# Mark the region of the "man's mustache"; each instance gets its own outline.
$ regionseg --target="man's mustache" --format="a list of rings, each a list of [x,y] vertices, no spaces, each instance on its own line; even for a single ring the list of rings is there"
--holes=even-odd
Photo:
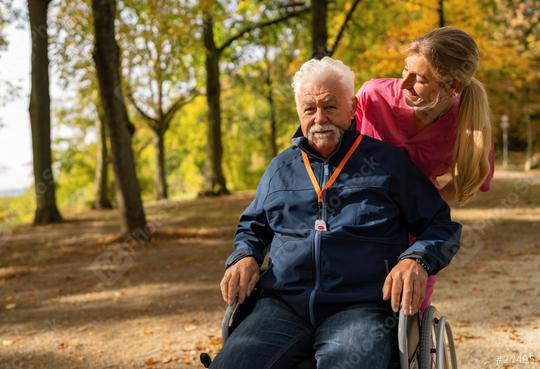
[[[309,128],[308,134],[320,133],[325,132],[329,132],[329,131],[336,134],[339,133],[339,130],[336,126],[329,123],[327,123],[322,125],[316,124],[314,125]]]

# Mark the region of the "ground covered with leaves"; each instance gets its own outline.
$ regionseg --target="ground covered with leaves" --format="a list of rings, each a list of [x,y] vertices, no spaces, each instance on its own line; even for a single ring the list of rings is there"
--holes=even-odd
[[[0,236],[0,369],[199,368],[198,356],[203,350],[215,354],[221,344],[219,327],[225,306],[220,297],[218,284],[223,272],[223,262],[231,249],[231,242],[239,214],[252,198],[253,193],[239,193],[225,198],[152,203],[146,206],[149,222],[156,231],[150,244],[123,243],[116,235],[118,228],[117,214],[113,211],[94,211],[72,216],[68,222],[59,225],[36,227],[22,226]],[[453,210],[453,217],[464,224],[463,248],[450,266],[440,274],[432,303],[452,321],[461,369],[540,367],[540,174],[527,175],[516,172],[498,172],[490,193],[482,194],[468,206]]]

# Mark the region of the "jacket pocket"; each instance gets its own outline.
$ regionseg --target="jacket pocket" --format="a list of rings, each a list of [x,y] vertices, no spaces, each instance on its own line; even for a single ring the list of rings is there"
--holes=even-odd
[[[289,286],[297,286],[301,283],[312,280],[313,276],[312,247],[313,238],[309,236],[302,236],[298,237],[294,236],[275,235],[270,248],[269,253],[271,268],[271,273],[275,279],[276,285],[282,288]]]
[[[323,288],[328,292],[342,293],[360,291],[364,288],[371,288],[375,285],[382,287],[387,274],[396,264],[399,256],[407,247],[406,242],[396,238],[366,237],[343,238],[330,235],[324,235],[321,250],[321,272]]]

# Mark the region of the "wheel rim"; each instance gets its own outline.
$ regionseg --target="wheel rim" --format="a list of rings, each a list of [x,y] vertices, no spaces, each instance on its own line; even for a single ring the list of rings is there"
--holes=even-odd
[[[435,307],[429,306],[424,312],[421,327],[421,341],[419,353],[419,365],[420,369],[434,369],[435,358],[435,352],[437,322],[439,315]]]

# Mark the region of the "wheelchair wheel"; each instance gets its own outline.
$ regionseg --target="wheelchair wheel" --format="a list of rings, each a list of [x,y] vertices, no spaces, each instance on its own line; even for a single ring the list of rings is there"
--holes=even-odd
[[[419,354],[419,359],[420,369],[457,369],[457,361],[451,328],[449,323],[445,317],[441,317],[435,307],[429,306],[424,313],[421,326]]]

